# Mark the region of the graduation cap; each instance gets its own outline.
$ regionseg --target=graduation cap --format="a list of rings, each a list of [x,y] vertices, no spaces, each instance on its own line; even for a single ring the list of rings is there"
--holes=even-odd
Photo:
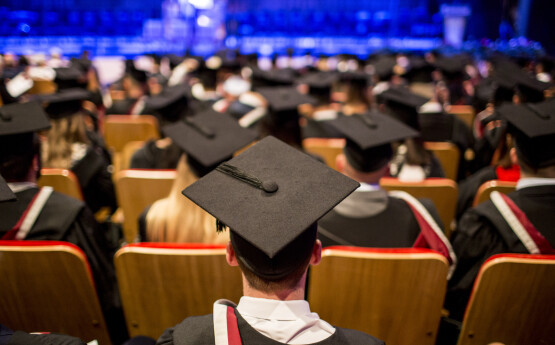
[[[188,108],[188,98],[190,95],[190,88],[182,84],[165,88],[161,93],[148,97],[145,102],[145,107],[143,111],[144,114],[151,114],[156,116],[161,123],[168,122],[175,122],[182,118],[185,114]]]
[[[318,91],[320,90],[329,92],[333,84],[339,79],[337,73],[333,72],[325,72],[321,71],[319,72],[313,72],[301,77],[301,78],[297,79],[297,82],[308,85],[311,93],[314,91]]]
[[[289,86],[293,84],[296,79],[296,75],[294,70],[288,68],[284,69],[263,70],[256,66],[250,66],[253,73],[252,77],[255,88],[261,87],[272,86]]]
[[[230,239],[238,259],[250,270],[258,276],[272,281],[282,279],[294,271],[308,259],[315,242],[317,229],[315,223],[359,186],[359,183],[328,167],[313,158],[273,137],[269,136],[236,157],[220,166],[185,189],[183,194],[218,219],[219,225],[218,229],[223,229],[223,223],[230,228]]]
[[[555,141],[555,101],[551,100],[545,102],[532,104],[528,103],[517,105],[504,105],[497,110],[500,115],[507,120],[509,125],[508,130],[515,136],[515,145],[519,158],[529,165],[534,168],[540,168],[555,165],[555,147],[553,144]]]
[[[40,104],[36,102],[29,102],[27,103],[16,103],[0,107],[0,136],[14,135],[19,134],[31,133],[42,130],[49,129],[51,126],[47,116]]]
[[[381,93],[378,97],[378,99],[384,102],[389,110],[388,113],[404,123],[419,131],[418,116],[417,118],[418,109],[424,104],[429,101],[429,99],[421,96],[410,91],[409,89],[401,87],[393,87]]]
[[[258,88],[257,91],[259,93],[268,101],[270,110],[274,113],[279,113],[291,111],[296,111],[298,106],[307,103],[315,105],[316,101],[312,96],[301,94],[295,87],[266,87],[264,88]]]
[[[244,128],[238,125],[237,121],[228,115],[210,109],[193,116],[187,117],[182,121],[163,127],[162,131],[164,135],[171,138],[174,143],[187,153],[190,166],[194,169],[198,176],[203,176],[217,165],[226,160],[232,157],[233,153],[244,147],[253,141],[257,136],[255,132]]]
[[[79,88],[74,88],[70,89],[66,89],[54,94],[40,95],[34,99],[47,104],[45,111],[51,119],[58,119],[74,115],[82,109],[82,101],[90,99],[92,95],[89,91]]]
[[[381,81],[389,80],[393,74],[393,70],[396,64],[396,59],[392,56],[379,56],[372,64],[374,67],[374,74],[378,76]]]
[[[329,124],[343,134],[344,134],[347,140],[344,150],[345,156],[352,167],[361,172],[370,172],[375,171],[382,167],[389,162],[393,154],[391,146],[392,142],[398,141],[418,135],[418,132],[390,116],[374,111],[362,114],[358,114],[342,117],[329,121]]]
[[[544,91],[550,87],[550,84],[545,82],[540,81],[534,77],[527,74],[523,71],[522,71],[516,75],[516,80],[517,88],[523,98],[522,102],[531,103],[535,103],[543,101],[545,99],[544,95]]]
[[[58,86],[58,90],[78,87],[82,86],[84,81],[85,75],[83,71],[80,68],[73,66],[67,67],[54,68],[56,75],[54,81]]]
[[[15,194],[12,191],[8,186],[6,182],[2,176],[0,174],[0,202],[15,200],[16,198]]]

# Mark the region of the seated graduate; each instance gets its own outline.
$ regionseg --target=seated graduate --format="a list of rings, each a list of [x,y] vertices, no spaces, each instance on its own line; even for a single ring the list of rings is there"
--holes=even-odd
[[[219,167],[184,190],[183,194],[216,217],[219,231],[229,226],[230,240],[227,246],[226,258],[229,265],[240,267],[243,277],[243,296],[237,306],[230,301],[220,300],[214,303],[214,314],[186,318],[183,322],[165,331],[159,339],[157,344],[314,344],[382,344],[384,343],[362,332],[332,326],[310,311],[308,303],[304,299],[306,276],[309,265],[319,264],[321,256],[321,244],[317,238],[317,220],[357,187],[358,183],[316,161],[273,137],[268,137]]]
[[[148,77],[145,71],[136,68],[133,60],[126,60],[126,70],[124,75],[120,82],[115,83],[110,87],[113,89],[121,88],[123,92],[123,99],[112,99],[111,103],[106,111],[106,115],[113,114],[119,114],[123,115],[136,114],[141,114],[144,107],[144,100],[149,94],[148,83],[147,85]]]
[[[33,102],[23,104],[12,104],[0,108],[0,172],[17,197],[17,201],[0,203],[0,238],[4,240],[53,240],[70,242],[78,246],[84,251],[90,265],[103,311],[112,336],[116,339],[121,335],[120,331],[125,329],[115,278],[115,272],[110,259],[110,250],[105,236],[88,207],[81,201],[53,191],[51,187],[38,188],[36,182],[40,174],[40,142],[36,131],[48,129],[51,125],[40,104]]]
[[[362,71],[356,70],[354,71],[349,71],[340,73],[340,78],[346,85],[346,98],[341,107],[341,113],[345,115],[350,115],[359,113],[363,113],[371,109],[371,104],[369,96],[368,86],[370,83],[370,75]]]
[[[222,162],[231,158],[234,152],[241,149],[251,143],[256,137],[256,132],[240,127],[234,119],[227,115],[218,113],[213,110],[208,110],[199,114],[163,128],[164,135],[172,140],[184,153],[181,157],[177,169],[177,176],[169,195],[165,198],[157,201],[143,212],[139,219],[139,232],[142,241],[150,241],[212,243],[224,243],[228,240],[222,236],[216,237],[214,218],[189,200],[182,198],[179,192],[209,172]]]
[[[418,136],[409,138],[394,146],[394,156],[391,162],[389,174],[402,180],[409,181],[420,181],[430,177],[445,177],[444,171],[438,159],[429,151],[424,148],[422,137]],[[418,114],[418,108],[429,100],[411,92],[407,88],[401,87],[393,87],[379,94],[378,98],[385,104],[384,112],[420,132],[420,126]]]
[[[511,159],[519,163],[521,170],[521,178],[517,184],[516,191],[507,195],[496,193],[491,194],[491,200],[483,203],[465,213],[458,224],[457,230],[453,234],[452,243],[459,262],[452,278],[449,283],[445,306],[450,312],[450,317],[461,321],[476,276],[480,267],[486,259],[495,254],[510,253],[555,254],[555,230],[553,226],[555,219],[555,152],[553,144],[555,137],[555,100],[537,104],[506,105],[497,110],[506,120],[509,125],[508,129],[515,139],[514,147],[511,151]]]
[[[389,116],[376,112],[371,112],[337,119],[329,123],[347,136],[347,141],[343,153],[337,157],[337,166],[340,172],[361,183],[360,187],[321,219],[319,223],[319,237],[324,247],[334,245],[341,245],[375,247],[409,247],[430,248],[444,254],[453,266],[456,260],[449,242],[443,233],[443,226],[433,202],[428,199],[418,200],[403,192],[388,192],[380,188],[379,181],[387,173],[390,160],[393,154],[391,143],[417,135],[416,131]]]
[[[75,173],[83,192],[84,199],[89,208],[95,213],[105,206],[113,212],[117,209],[117,205],[114,186],[110,169],[110,161],[107,160],[105,151],[91,140],[85,124],[85,113],[81,105],[83,100],[91,95],[88,91],[81,89],[70,89],[40,98],[48,104],[45,108],[46,112],[50,118],[51,128],[46,134],[42,144],[42,166],[48,168],[68,169]]]

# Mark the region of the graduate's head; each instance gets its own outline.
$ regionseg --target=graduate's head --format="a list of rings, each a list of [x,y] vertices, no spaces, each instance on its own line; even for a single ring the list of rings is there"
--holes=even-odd
[[[514,147],[513,154],[521,167],[523,174],[528,176],[543,177],[555,177],[555,147],[553,144],[555,141],[555,101],[551,100],[545,102],[533,104],[509,105],[504,106],[499,109],[500,115],[508,121],[508,129],[514,139]]]
[[[246,151],[220,166],[183,191],[185,195],[218,219],[218,229],[222,231],[229,227],[231,243],[234,255],[250,283],[258,286],[269,282],[294,283],[297,278],[302,277],[311,258],[319,253],[319,242],[316,242],[317,220],[358,187],[358,183],[326,166],[308,155],[272,137],[266,137]]]
[[[40,143],[38,135],[34,132],[50,128],[50,124],[48,118],[39,104],[34,102],[22,104],[11,104],[0,108],[0,173],[10,182],[26,181],[30,178],[29,173],[32,169],[40,171]]]
[[[347,117],[341,117],[335,120],[330,121],[330,125],[343,134],[346,138],[346,144],[343,151],[345,168],[341,169],[349,176],[361,182],[374,183],[368,180],[373,178],[375,172],[384,171],[391,159],[393,154],[391,143],[411,137],[419,134],[414,130],[392,117],[375,111],[362,114],[357,114]],[[344,164],[338,159],[339,166]]]

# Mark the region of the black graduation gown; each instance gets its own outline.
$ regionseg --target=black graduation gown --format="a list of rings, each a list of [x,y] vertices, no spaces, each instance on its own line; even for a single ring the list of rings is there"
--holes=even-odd
[[[83,341],[78,338],[61,334],[31,334],[20,331],[14,331],[0,324],[0,345],[86,345]]]
[[[106,115],[116,114],[119,115],[129,115],[133,106],[136,103],[137,99],[125,98],[127,99],[119,100],[114,100],[111,106],[111,107],[106,110]]]
[[[183,152],[177,145],[170,145],[163,149],[156,146],[156,142],[154,140],[150,140],[145,143],[145,145],[134,153],[131,159],[130,166],[131,169],[175,169]]]
[[[385,208],[380,212],[372,216],[354,217],[339,213],[335,208],[318,221],[319,229],[318,237],[324,247],[336,245],[351,245],[365,247],[400,248],[412,247],[421,231],[418,223],[410,207],[404,200],[393,197],[387,196]],[[442,223],[433,202],[428,199],[418,199],[430,213],[436,222],[442,227]],[[374,206],[369,203],[363,207],[370,208]]]
[[[479,188],[482,184],[488,181],[495,180],[498,178],[495,166],[487,166],[467,178],[460,183],[458,189],[458,195],[456,215],[457,220],[461,218],[465,211],[466,211],[472,207],[472,203]]]
[[[82,201],[64,195],[53,191],[33,226],[24,240],[50,240],[71,242],[81,248],[86,255],[93,274],[101,306],[113,339],[119,337],[125,338],[125,334],[115,334],[122,331],[125,333],[125,326],[116,282],[115,273],[110,254],[110,250],[105,237],[91,212]],[[0,203],[0,237],[13,228],[39,189],[31,188],[17,193],[17,201]]]
[[[491,201],[487,201],[470,210],[463,215],[452,237],[452,245],[458,260],[457,266],[453,275],[449,282],[445,306],[450,312],[450,317],[461,321],[475,279],[480,267],[486,259],[493,255],[501,253],[529,253],[514,233]],[[536,186],[518,190],[508,195],[525,214],[534,226],[547,240],[551,245],[555,247],[555,229],[553,225],[555,221],[555,186]]]
[[[214,332],[213,315],[208,315],[189,317],[174,327],[167,329],[157,341],[158,345],[215,345]],[[313,343],[315,345],[344,345],[348,344],[357,345],[383,345],[383,342],[369,335],[359,331],[336,327],[336,332],[325,340]],[[244,345],[254,344],[259,345],[276,345],[283,344],[263,335],[250,326],[242,317],[239,313],[235,310],[241,340]]]
[[[71,171],[75,173],[83,192],[83,194],[86,204],[94,214],[102,207],[109,207],[113,211],[117,210],[117,205],[114,186],[111,174],[109,171],[109,163],[105,160],[104,156],[91,146],[87,148],[87,151],[84,157],[72,166]]]

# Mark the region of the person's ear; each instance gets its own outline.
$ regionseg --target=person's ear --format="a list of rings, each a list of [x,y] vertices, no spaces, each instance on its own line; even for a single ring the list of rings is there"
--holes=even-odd
[[[238,266],[237,258],[234,251],[231,241],[228,241],[226,248],[226,259],[227,263],[231,266]]]
[[[509,154],[510,156],[510,160],[513,165],[518,165],[518,156],[516,150],[516,148],[512,147]]]
[[[342,153],[336,156],[336,167],[339,172],[344,172],[345,170],[346,162],[346,158],[344,154]]]
[[[312,252],[310,261],[310,265],[317,265],[319,264],[321,260],[322,244],[320,240],[318,238],[315,242]]]

